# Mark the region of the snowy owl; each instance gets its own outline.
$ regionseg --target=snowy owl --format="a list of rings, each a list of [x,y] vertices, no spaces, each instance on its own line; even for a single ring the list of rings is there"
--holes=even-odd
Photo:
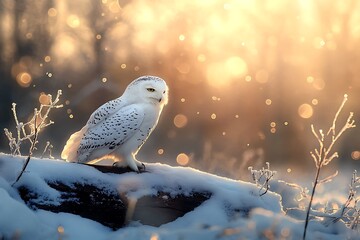
[[[127,87],[122,96],[106,103],[93,112],[86,124],[81,130],[72,134],[68,140],[61,154],[62,158],[70,162],[90,163],[105,157],[112,157],[118,160],[122,160],[122,164],[118,161],[114,163],[115,166],[126,165],[136,172],[144,165],[135,158],[136,154],[140,149],[156,126],[163,108],[167,104],[168,98],[168,88],[165,81],[159,77],[151,76],[142,76],[130,83]]]

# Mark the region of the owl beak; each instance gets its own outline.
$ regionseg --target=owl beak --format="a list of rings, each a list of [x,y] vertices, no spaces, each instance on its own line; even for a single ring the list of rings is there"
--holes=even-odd
[[[160,98],[159,101],[160,103],[162,100],[162,98]]]

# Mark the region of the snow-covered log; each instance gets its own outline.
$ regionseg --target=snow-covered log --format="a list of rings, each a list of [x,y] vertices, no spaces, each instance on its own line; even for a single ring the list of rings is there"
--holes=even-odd
[[[35,239],[34,236],[42,236],[36,239],[54,239],[66,237],[68,239],[86,239],[101,235],[100,239],[111,239],[115,236],[121,236],[127,239],[148,239],[155,233],[161,236],[170,236],[176,231],[179,236],[198,236],[193,233],[201,233],[205,239],[216,239],[224,234],[228,235],[227,229],[235,229],[231,234],[244,234],[250,239],[254,239],[256,232],[261,232],[271,225],[271,220],[275,217],[287,221],[282,208],[280,195],[270,191],[261,197],[258,186],[253,184],[221,177],[203,172],[187,167],[173,167],[158,163],[154,164],[146,163],[146,172],[139,174],[125,169],[102,166],[94,166],[65,162],[61,160],[57,160],[32,158],[26,171],[15,185],[11,186],[19,173],[25,158],[0,153],[0,236],[11,239],[15,234],[19,234],[27,239]],[[261,222],[269,219],[269,224],[257,225],[255,233],[246,222],[255,220],[256,216],[261,216]],[[276,228],[276,234],[280,234],[282,227]],[[113,236],[110,229],[118,229]]]
[[[109,166],[76,164],[59,161],[33,159],[32,165],[19,183],[15,184],[23,201],[32,209],[41,209],[57,213],[62,212],[70,213],[91,219],[111,228],[116,229],[120,228],[132,221],[137,221],[145,225],[158,226],[173,221],[191,211],[210,197],[212,193],[205,191],[198,191],[194,190],[182,192],[180,184],[176,189],[167,187],[165,182],[152,187],[155,188],[135,198],[131,198],[131,194],[135,189],[131,185],[133,180],[134,186],[140,183],[136,180],[140,175],[127,168],[121,168]],[[3,168],[10,165],[13,173],[20,168],[14,167],[22,162],[20,158],[10,157],[11,159],[0,158],[0,163]],[[124,179],[115,183],[110,175],[120,175],[125,173],[130,182]],[[57,174],[50,176],[47,174],[51,171],[57,171]],[[140,174],[151,174],[152,168],[151,169]],[[13,163],[6,162],[13,161]]]

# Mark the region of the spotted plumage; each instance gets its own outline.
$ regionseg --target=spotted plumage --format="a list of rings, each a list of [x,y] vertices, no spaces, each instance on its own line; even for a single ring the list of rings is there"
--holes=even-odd
[[[144,76],[135,80],[129,84],[122,96],[106,103],[98,108],[90,117],[86,125],[79,131],[71,135],[62,152],[61,157],[71,162],[78,162],[83,163],[88,162],[92,162],[107,156],[111,156],[119,160],[123,160],[121,165],[127,165],[136,172],[143,164],[136,160],[135,156],[156,126],[163,107],[167,104],[168,98],[168,88],[164,80],[160,78],[152,76]]]

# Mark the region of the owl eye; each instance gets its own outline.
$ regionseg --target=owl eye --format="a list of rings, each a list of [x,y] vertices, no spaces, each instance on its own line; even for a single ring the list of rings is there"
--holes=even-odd
[[[156,91],[155,90],[154,88],[147,88],[147,91],[152,92]]]

